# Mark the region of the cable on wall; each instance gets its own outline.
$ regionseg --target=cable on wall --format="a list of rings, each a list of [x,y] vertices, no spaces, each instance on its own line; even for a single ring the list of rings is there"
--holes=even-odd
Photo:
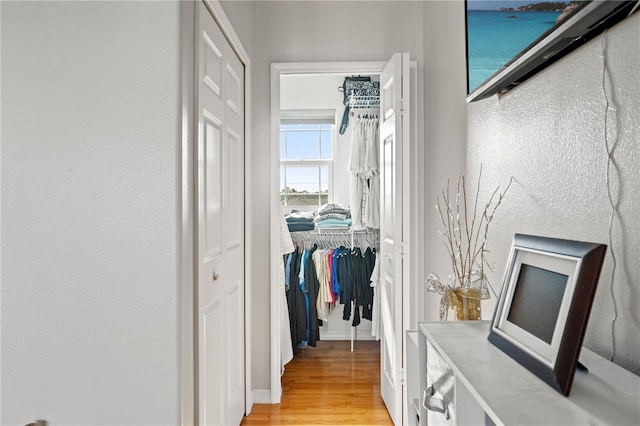
[[[607,42],[606,37],[607,31],[605,30],[602,36],[602,56],[603,60],[602,77],[602,88],[605,100],[604,131],[604,140],[607,153],[606,178],[607,194],[611,210],[608,227],[608,241],[611,252],[613,266],[612,264],[610,287],[610,292],[613,308],[613,316],[611,324],[612,352],[610,360],[614,361],[616,350],[615,327],[618,317],[618,308],[614,290],[614,286],[617,264],[617,260],[613,246],[613,222],[615,217],[618,212],[618,203],[614,200],[612,192],[611,172],[612,166],[620,177],[620,173],[614,157],[614,153],[617,143],[617,132],[613,141],[609,141],[609,116],[610,110],[617,111],[617,107],[614,97],[609,95],[607,88],[607,81],[611,81],[609,66],[607,59]]]

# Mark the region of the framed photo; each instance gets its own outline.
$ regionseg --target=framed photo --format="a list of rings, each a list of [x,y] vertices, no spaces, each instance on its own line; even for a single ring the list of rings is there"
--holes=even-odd
[[[502,288],[490,329],[488,340],[563,395],[569,395],[595,292],[606,250],[607,245],[519,234],[515,234]]]

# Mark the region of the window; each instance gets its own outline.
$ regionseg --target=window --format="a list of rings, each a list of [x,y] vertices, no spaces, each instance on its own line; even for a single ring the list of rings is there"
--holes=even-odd
[[[317,117],[294,117],[283,112],[280,129],[280,192],[282,205],[301,207],[307,206],[314,207],[328,203],[332,198],[331,194],[334,132],[335,126],[335,112],[331,116]]]

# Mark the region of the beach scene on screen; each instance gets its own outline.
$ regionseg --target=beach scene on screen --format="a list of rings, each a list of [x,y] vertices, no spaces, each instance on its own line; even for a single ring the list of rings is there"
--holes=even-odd
[[[469,94],[473,91],[496,72],[502,68],[556,24],[570,15],[582,1],[553,2],[505,0],[467,0],[467,50],[468,84]]]

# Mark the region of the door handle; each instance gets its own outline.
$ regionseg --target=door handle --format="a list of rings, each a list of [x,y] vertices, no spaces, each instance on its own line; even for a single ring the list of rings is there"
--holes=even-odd
[[[443,399],[433,398],[434,392],[433,386],[429,386],[423,393],[423,407],[429,411],[438,412],[443,414],[446,420],[449,420],[450,416],[449,413],[448,406]]]
[[[219,279],[219,275],[214,271],[212,277],[212,281],[215,282]]]

